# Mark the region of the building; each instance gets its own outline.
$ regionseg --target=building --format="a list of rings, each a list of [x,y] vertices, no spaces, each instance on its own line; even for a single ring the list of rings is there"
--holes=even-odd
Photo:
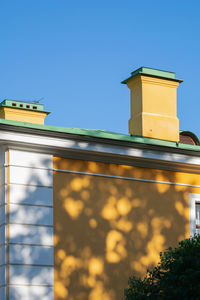
[[[175,246],[179,240],[186,238],[198,231],[200,216],[200,148],[198,138],[192,133],[186,131],[180,132],[176,111],[176,90],[181,80],[176,79],[174,73],[147,68],[143,67],[133,72],[129,78],[123,81],[131,90],[131,117],[129,123],[129,134],[125,135],[98,130],[91,130],[57,127],[44,125],[44,118],[49,113],[43,110],[43,105],[5,99],[0,105],[0,161],[1,165],[0,228],[0,299],[41,300],[118,300],[123,298],[123,290],[127,285],[128,277],[132,274],[142,276],[147,269],[158,262],[160,252],[170,246]]]

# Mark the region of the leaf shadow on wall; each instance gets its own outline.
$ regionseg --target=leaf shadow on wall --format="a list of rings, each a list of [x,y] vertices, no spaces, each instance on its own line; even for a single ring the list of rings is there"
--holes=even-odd
[[[52,170],[49,169],[49,159],[43,159],[40,163],[41,169],[37,169],[34,163],[28,168],[23,169],[27,176],[22,176],[18,172],[17,179],[21,183],[14,183],[10,182],[9,187],[9,264],[9,281],[10,285],[9,290],[10,296],[13,300],[22,299],[39,299],[48,300],[53,298],[53,266],[54,262],[53,243],[53,205],[52,188],[51,184],[52,180]],[[12,165],[9,172],[12,173]]]
[[[189,235],[189,192],[198,193],[199,189],[186,186],[137,181],[88,175],[59,172],[54,172],[54,216],[55,228],[54,235],[55,251],[54,255],[55,263],[55,299],[84,300],[119,300],[123,298],[123,289],[127,286],[128,278],[132,275],[143,276],[147,268],[151,268],[158,262],[160,252],[170,246],[176,246],[178,241]],[[184,174],[144,168],[69,159],[57,159],[53,162],[56,169],[61,169],[134,178],[139,178],[169,182],[186,182],[190,184],[199,184],[198,178],[188,173],[185,180]]]

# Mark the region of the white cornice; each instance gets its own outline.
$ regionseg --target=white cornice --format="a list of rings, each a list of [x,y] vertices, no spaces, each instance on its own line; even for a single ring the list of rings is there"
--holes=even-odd
[[[96,155],[104,157],[105,156],[115,157],[115,161],[117,158],[132,159],[149,160],[154,162],[158,161],[162,164],[170,163],[174,163],[182,165],[195,166],[200,166],[200,156],[193,156],[185,154],[174,153],[165,151],[158,150],[151,150],[139,148],[135,148],[133,143],[133,147],[121,145],[110,144],[102,142],[86,141],[81,141],[69,138],[65,138],[51,137],[33,134],[16,132],[9,131],[3,130],[5,131],[0,131],[0,145],[6,145],[13,148],[31,149],[31,151],[39,151],[47,153],[54,155],[58,155],[58,153],[64,156],[67,156],[67,153],[74,153],[75,158],[77,153],[84,155]]]

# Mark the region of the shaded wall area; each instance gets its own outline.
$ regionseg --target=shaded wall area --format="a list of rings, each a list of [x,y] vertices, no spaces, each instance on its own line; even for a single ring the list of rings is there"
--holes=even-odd
[[[53,299],[54,289],[53,291],[54,275],[53,252],[53,186],[52,155],[44,154],[28,151],[10,149],[7,153],[7,167],[5,179],[5,188],[3,192],[3,196],[6,210],[6,217],[3,229],[1,232],[5,237],[6,261],[5,259],[6,276],[4,286],[6,290],[6,296],[4,295],[1,300],[9,299],[16,300],[34,300],[39,299],[46,300]]]
[[[54,246],[54,255],[55,273],[54,282],[55,300],[65,299],[72,300],[121,300],[130,275],[143,276],[147,268],[156,264],[159,259],[159,252],[170,246],[176,246],[178,241],[189,236],[189,193],[200,193],[200,188],[184,186],[136,181],[81,174],[67,173],[56,171],[54,175]],[[200,185],[199,175],[195,174],[172,172],[121,165],[69,159],[54,157],[54,169],[85,172],[142,179]]]

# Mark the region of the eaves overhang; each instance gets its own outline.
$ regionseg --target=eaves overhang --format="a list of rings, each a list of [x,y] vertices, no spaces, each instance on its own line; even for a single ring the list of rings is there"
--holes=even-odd
[[[19,126],[21,124],[14,125],[4,123],[0,123],[0,144],[9,148],[25,149],[47,153],[54,155],[79,159],[93,160],[113,163],[133,165],[143,167],[164,169],[168,170],[200,173],[200,151],[199,146],[194,146],[199,149],[195,151],[190,149],[193,145],[177,145],[177,147],[170,147],[169,145],[155,144],[149,142],[138,138],[133,141],[108,138],[104,136],[99,137],[90,135],[56,131],[54,130],[48,130],[27,125]]]
[[[194,145],[186,144],[175,142],[156,139],[143,137],[139,136],[133,136],[125,134],[121,134],[102,130],[93,130],[76,128],[60,127],[46,125],[42,125],[23,122],[5,120],[0,118],[0,130],[8,130],[18,132],[25,132],[38,135],[37,134],[45,136],[53,137],[57,137],[64,138],[69,137],[76,140],[94,141],[95,142],[113,144],[122,145],[126,145],[131,147],[135,147],[153,149],[163,149],[166,151],[180,153],[186,152],[191,155],[200,155],[200,145]]]

